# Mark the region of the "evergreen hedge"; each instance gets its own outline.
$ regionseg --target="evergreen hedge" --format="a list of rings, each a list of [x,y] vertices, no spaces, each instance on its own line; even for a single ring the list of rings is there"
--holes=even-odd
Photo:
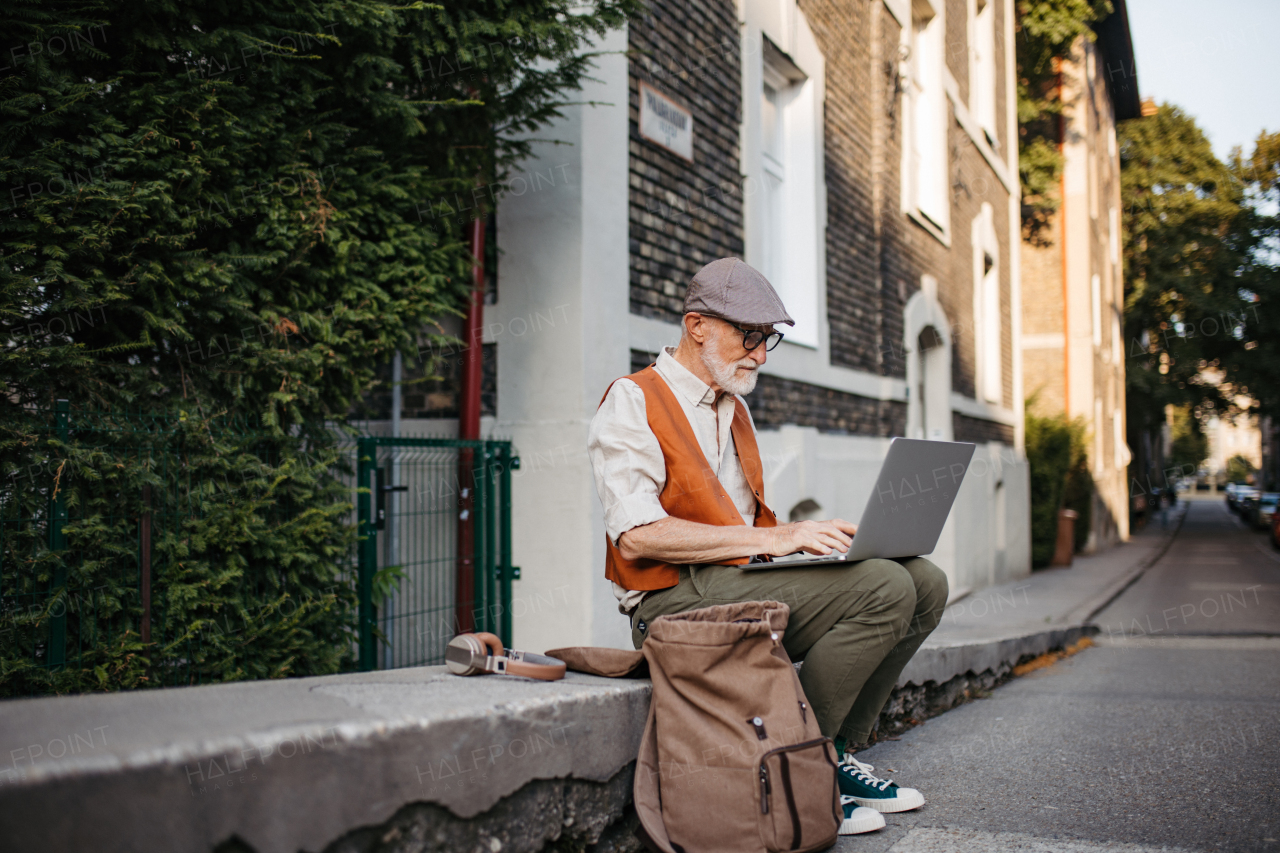
[[[8,479],[0,498],[9,533],[40,521],[53,489],[86,483],[80,536],[92,537],[93,517],[137,518],[141,489],[156,476],[138,457],[95,455],[94,441],[70,446],[49,438],[48,410],[66,398],[81,417],[93,412],[146,411],[168,418],[167,448],[194,470],[261,466],[260,484],[191,514],[182,537],[184,577],[166,588],[186,627],[230,613],[259,613],[264,600],[315,601],[314,620],[287,621],[218,650],[200,670],[203,681],[330,672],[345,665],[350,596],[332,592],[350,536],[330,426],[374,387],[377,366],[398,348],[449,341],[421,331],[441,316],[461,312],[470,284],[469,262],[451,200],[468,193],[481,213],[495,193],[472,194],[474,186],[499,187],[508,168],[528,152],[533,133],[553,120],[591,68],[590,38],[622,23],[633,0],[599,0],[590,8],[555,0],[387,4],[365,0],[273,0],[190,4],[167,0],[14,0],[0,9],[5,55],[0,60],[0,318],[0,463],[6,472],[37,471]],[[34,675],[10,613],[0,639],[0,693],[119,688],[154,682],[161,649],[126,635],[114,646],[93,648],[97,664],[79,675]],[[36,538],[19,548],[11,535],[0,558],[0,601],[13,610],[17,566],[52,584],[56,579]],[[247,449],[214,428],[228,418],[249,420],[270,453]],[[109,508],[104,477],[119,480]]]

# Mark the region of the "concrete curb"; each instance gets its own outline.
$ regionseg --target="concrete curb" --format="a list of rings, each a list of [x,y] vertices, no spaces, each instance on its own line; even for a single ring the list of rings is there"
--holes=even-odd
[[[1097,633],[1093,625],[1075,624],[985,640],[973,641],[946,646],[920,649],[904,670],[896,686],[901,688],[913,685],[919,687],[931,682],[941,685],[958,676],[977,675],[989,671],[997,674],[1004,668],[1010,668],[1026,657],[1033,657],[1070,644],[1082,637]]]

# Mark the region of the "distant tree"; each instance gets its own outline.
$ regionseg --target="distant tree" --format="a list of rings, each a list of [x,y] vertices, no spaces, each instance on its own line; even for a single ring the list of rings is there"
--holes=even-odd
[[[1239,150],[1232,153],[1230,171],[1242,187],[1250,216],[1244,221],[1249,230],[1250,250],[1249,262],[1242,276],[1247,306],[1239,331],[1240,347],[1229,376],[1236,390],[1250,398],[1256,411],[1274,418],[1280,416],[1280,326],[1280,133],[1263,132],[1255,142],[1252,156],[1247,157]]]
[[[1195,121],[1175,106],[1164,103],[1154,116],[1122,123],[1119,130],[1124,231],[1126,387],[1128,421],[1131,435],[1145,431],[1152,437],[1162,429],[1167,405],[1193,410],[1198,416],[1233,410],[1248,339],[1247,319],[1253,314],[1254,298],[1247,288],[1256,240],[1243,186],[1217,158]]]
[[[1169,464],[1185,474],[1189,474],[1198,470],[1209,455],[1209,446],[1208,437],[1204,435],[1201,423],[1188,406],[1172,408],[1172,445]]]
[[[1249,481],[1256,470],[1253,464],[1244,456],[1237,454],[1227,460],[1225,474],[1227,481],[1231,483],[1245,483]]]
[[[1022,191],[1022,218],[1027,237],[1035,237],[1059,205],[1058,183],[1062,168],[1062,157],[1059,151],[1059,120],[1063,106],[1058,93],[1059,62],[1070,53],[1078,38],[1094,40],[1092,26],[1114,10],[1109,0],[1018,0],[1016,7],[1017,20],[1016,53],[1018,84],[1019,165]]]

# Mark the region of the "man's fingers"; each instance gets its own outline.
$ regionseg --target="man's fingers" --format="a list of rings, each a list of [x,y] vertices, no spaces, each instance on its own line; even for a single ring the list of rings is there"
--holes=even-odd
[[[837,531],[820,530],[810,537],[806,537],[803,547],[807,552],[826,556],[837,550],[844,551],[849,547],[850,541]]]
[[[829,522],[825,529],[821,531],[822,535],[829,538],[839,549],[844,550],[848,548],[851,544],[851,538],[844,531]]]
[[[842,519],[836,519],[831,519],[828,523],[836,527],[848,536],[856,535],[857,525]]]

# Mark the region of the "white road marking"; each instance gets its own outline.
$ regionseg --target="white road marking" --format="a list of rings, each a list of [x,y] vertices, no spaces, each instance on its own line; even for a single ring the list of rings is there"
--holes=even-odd
[[[1179,636],[1175,635],[1119,638],[1099,634],[1093,638],[1095,645],[1106,647],[1137,649],[1215,650],[1226,651],[1280,651],[1280,637],[1264,636]]]
[[[1280,584],[1213,583],[1204,582],[1190,583],[1188,589],[1196,591],[1223,591],[1240,592],[1246,590],[1264,592],[1273,592],[1280,591]]]
[[[1044,838],[1022,833],[993,833],[957,828],[937,828],[921,827],[912,830],[890,848],[890,853],[1186,853],[1185,848],[1176,848],[1106,842],[1101,843],[1057,838]]]

